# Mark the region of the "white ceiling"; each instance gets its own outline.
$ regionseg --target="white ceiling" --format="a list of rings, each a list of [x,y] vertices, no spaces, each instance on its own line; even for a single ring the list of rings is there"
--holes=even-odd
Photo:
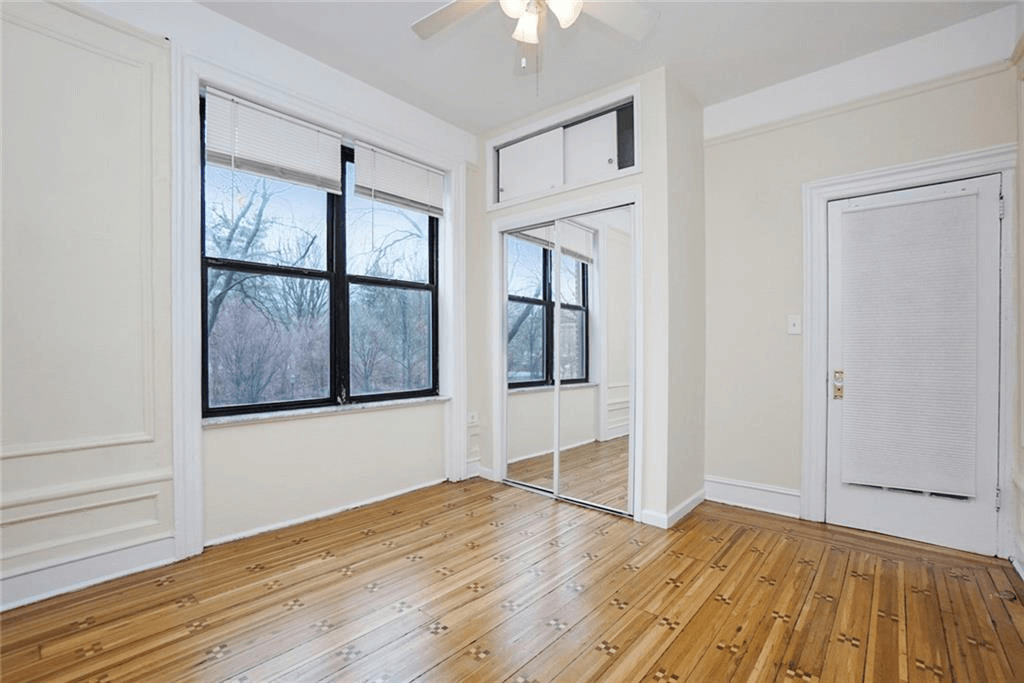
[[[514,75],[515,42],[510,37],[514,24],[494,2],[424,42],[411,31],[410,24],[445,3],[434,1],[345,2],[201,2],[213,10],[477,135],[552,106],[663,65],[706,106],[892,45],[1005,6],[1008,2],[723,2],[643,1],[659,15],[653,31],[641,44],[631,40],[585,14],[565,31],[550,20],[542,36],[541,74],[534,76]]]

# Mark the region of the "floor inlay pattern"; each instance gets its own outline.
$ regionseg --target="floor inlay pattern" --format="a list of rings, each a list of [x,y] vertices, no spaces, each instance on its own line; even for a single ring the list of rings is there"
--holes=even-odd
[[[462,681],[531,683],[597,681],[707,682],[746,681],[985,682],[1024,681],[1024,585],[1008,562],[705,502],[669,531],[476,478],[464,483],[439,485],[317,521],[210,548],[200,556],[0,614],[0,671],[4,682],[153,681]]]

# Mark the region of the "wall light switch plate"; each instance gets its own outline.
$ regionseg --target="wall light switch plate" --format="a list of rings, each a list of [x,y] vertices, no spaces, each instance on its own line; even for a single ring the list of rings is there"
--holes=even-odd
[[[798,314],[792,314],[787,316],[787,334],[792,335],[802,335],[802,325],[801,316]]]

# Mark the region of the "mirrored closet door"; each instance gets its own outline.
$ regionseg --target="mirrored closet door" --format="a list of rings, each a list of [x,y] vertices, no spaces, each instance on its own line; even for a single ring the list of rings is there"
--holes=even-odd
[[[504,234],[506,317],[506,479],[571,500],[627,514],[631,513],[631,457],[633,325],[632,206],[625,206],[513,231]]]

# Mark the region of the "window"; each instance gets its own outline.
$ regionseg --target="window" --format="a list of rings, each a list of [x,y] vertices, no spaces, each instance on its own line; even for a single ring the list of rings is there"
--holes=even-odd
[[[346,148],[336,135],[209,88],[201,100],[204,161],[202,171],[203,386],[204,416],[226,415],[438,394],[437,341],[437,240],[443,179],[437,173],[392,156],[378,166],[376,150]],[[371,173],[357,171],[360,159],[371,166]],[[398,184],[382,171],[398,169]]]
[[[506,236],[507,315],[507,379],[509,387],[524,387],[554,384],[554,323],[555,317],[553,273],[554,255],[548,241],[522,233]],[[562,253],[559,260],[560,274],[559,373],[562,384],[588,382],[589,362],[588,341],[588,263],[569,254]]]

